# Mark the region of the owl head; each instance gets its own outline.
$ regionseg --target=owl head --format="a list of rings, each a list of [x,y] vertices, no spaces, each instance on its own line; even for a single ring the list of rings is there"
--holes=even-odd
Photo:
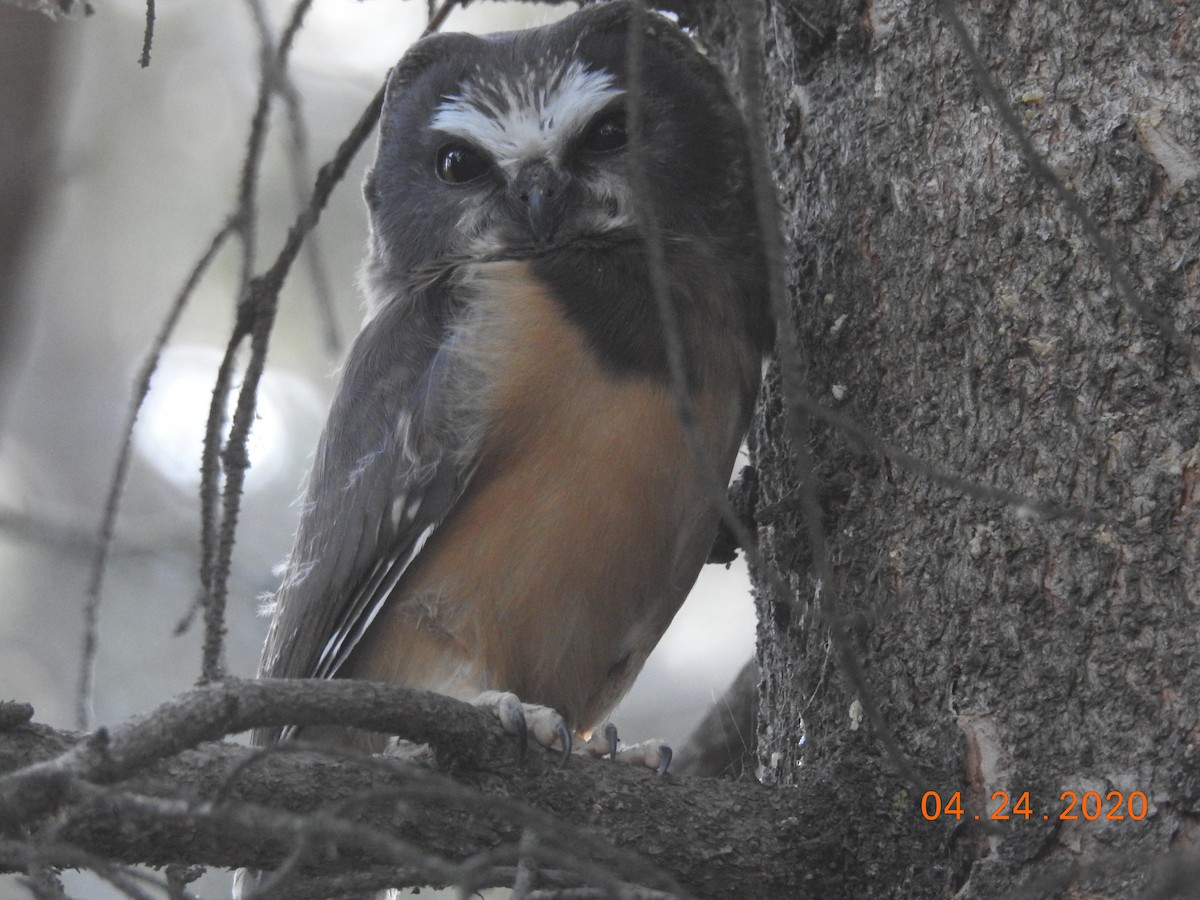
[[[383,109],[377,157],[364,186],[372,230],[365,279],[375,298],[395,296],[414,280],[465,261],[537,256],[580,242],[629,241],[636,233],[626,116],[629,93],[638,89],[643,111],[646,175],[652,206],[664,239],[695,240],[751,226],[744,126],[718,70],[674,23],[658,15],[648,15],[640,83],[630,84],[627,55],[631,11],[626,3],[594,5],[547,27],[488,35],[436,34],[417,42],[390,73]]]

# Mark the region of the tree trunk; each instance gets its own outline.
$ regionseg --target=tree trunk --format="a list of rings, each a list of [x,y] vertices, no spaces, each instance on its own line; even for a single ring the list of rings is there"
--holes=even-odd
[[[835,785],[843,804],[827,825],[844,833],[845,897],[1056,896],[1069,889],[1088,896],[1125,897],[1151,880],[1155,854],[1194,841],[1200,779],[1196,477],[1200,460],[1196,369],[1116,293],[1111,270],[1060,201],[1042,184],[978,85],[962,46],[934,4],[881,0],[873,3],[773,2],[763,24],[768,140],[782,197],[789,284],[809,394],[891,444],[977,483],[1089,510],[1098,523],[1029,517],[1013,504],[963,499],[832,429],[819,426],[812,441],[838,606],[814,576],[784,430],[786,400],[770,379],[757,451],[762,487],[758,524],[768,565],[781,572],[793,596],[780,596],[759,571],[761,698],[759,748],[762,775],[798,789]],[[994,1],[960,11],[985,63],[1038,149],[1096,219],[1146,304],[1169,319],[1193,347],[1200,324],[1200,88],[1195,7],[1149,0],[1107,5]],[[831,644],[830,621],[842,622],[870,693],[921,779],[909,784],[887,757]],[[701,26],[718,43],[736,31],[728,18]]]

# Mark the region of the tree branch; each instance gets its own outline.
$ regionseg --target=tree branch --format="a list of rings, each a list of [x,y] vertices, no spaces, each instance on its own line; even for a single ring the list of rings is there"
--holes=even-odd
[[[522,763],[516,745],[489,713],[448,697],[360,681],[225,681],[185,694],[122,726],[85,736],[22,724],[0,734],[0,829],[10,840],[0,847],[0,868],[23,868],[25,839],[72,848],[120,863],[180,863],[275,869],[293,854],[296,874],[330,876],[349,871],[378,882],[491,884],[511,878],[522,857],[545,869],[574,873],[577,883],[595,885],[615,896],[639,896],[634,884],[680,896],[818,896],[835,883],[856,829],[870,824],[839,822],[838,786],[806,795],[756,784],[670,776],[661,780],[640,769],[577,756],[559,769],[552,754],[531,752]],[[430,744],[445,774],[401,760],[289,745],[268,752],[210,740],[255,726],[289,723],[368,727]],[[521,844],[527,829],[537,838]]]

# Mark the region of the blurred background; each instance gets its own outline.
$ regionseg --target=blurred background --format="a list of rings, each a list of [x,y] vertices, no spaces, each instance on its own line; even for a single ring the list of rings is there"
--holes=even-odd
[[[145,11],[141,0],[94,0],[95,16],[57,21],[0,2],[0,697],[34,703],[38,722],[73,728],[83,633],[83,596],[135,374],[188,272],[232,209],[258,80],[258,43],[253,23],[242,0],[179,0],[159,6],[150,68],[139,67]],[[173,633],[198,592],[198,458],[213,378],[231,326],[241,255],[231,241],[200,285],[159,367],[136,433],[134,457],[99,611],[99,643],[89,726],[117,723],[194,685],[199,673],[201,628]],[[301,480],[324,417],[340,353],[329,345],[309,264],[301,260],[287,282],[262,388],[230,590],[227,665],[232,675],[252,676],[266,628],[256,613],[260,595],[274,589],[273,569],[289,550]],[[744,568],[710,566],[614,718],[628,742],[659,737],[679,746],[753,651],[754,621]],[[314,5],[292,54],[291,72],[302,99],[313,169],[329,158],[393,64],[423,29],[428,7],[419,0],[321,0]],[[373,138],[331,200],[316,234],[342,347],[358,328],[361,304],[354,283],[367,232],[359,186],[374,145]],[[260,186],[259,270],[272,261],[298,208],[284,121],[277,102]],[[491,31],[540,24],[568,11],[534,4],[481,3],[453,12],[445,30]],[[96,881],[72,879],[67,890],[80,898],[118,896]],[[292,4],[270,0],[265,4],[277,32]],[[210,878],[198,888],[203,896],[224,896],[225,882]],[[0,897],[24,896],[11,878],[0,878]]]

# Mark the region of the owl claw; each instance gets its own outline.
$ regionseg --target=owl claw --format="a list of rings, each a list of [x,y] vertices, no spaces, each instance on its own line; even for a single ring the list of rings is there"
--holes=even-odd
[[[481,694],[473,701],[473,705],[491,710],[497,717],[507,733],[516,736],[519,746],[520,759],[524,760],[530,740],[549,750],[560,748],[559,768],[566,765],[573,751],[596,757],[606,757],[611,761],[635,765],[654,770],[659,777],[665,776],[672,760],[672,749],[668,744],[657,741],[646,741],[619,750],[618,731],[614,723],[608,722],[586,740],[577,743],[563,717],[550,707],[522,703],[516,695],[510,692],[488,691]]]
[[[562,717],[554,710],[548,707],[522,703],[516,695],[510,692],[488,691],[479,695],[471,704],[490,710],[496,715],[506,732],[518,738],[520,758],[524,760],[530,737],[539,745],[548,750],[560,745],[563,749],[563,765],[571,750],[572,744],[570,731]]]
[[[521,763],[525,762],[528,746],[528,730],[527,721],[522,708],[518,705],[509,710],[515,729],[518,745],[518,758]]]
[[[608,756],[610,761],[615,762],[617,757],[618,741],[618,732],[614,723],[610,722],[604,726],[604,734],[609,746]]]
[[[673,756],[673,752],[669,744],[656,741],[647,741],[622,749],[617,756],[617,760],[624,763],[643,766],[654,770],[657,776],[661,777],[666,775]]]
[[[672,760],[673,752],[669,745],[660,741],[648,741],[619,749],[618,732],[614,723],[608,722],[579,747],[578,751],[595,757],[607,757],[610,761],[634,765],[654,770],[659,777],[666,774]]]
[[[659,749],[661,757],[661,762],[656,772],[657,776],[661,778],[665,776],[672,760],[673,756],[673,752],[670,746],[666,744],[660,744]]]
[[[565,767],[572,753],[572,738],[571,733],[564,721],[560,718],[556,728],[556,732],[559,742],[563,748],[559,763],[560,768]]]

